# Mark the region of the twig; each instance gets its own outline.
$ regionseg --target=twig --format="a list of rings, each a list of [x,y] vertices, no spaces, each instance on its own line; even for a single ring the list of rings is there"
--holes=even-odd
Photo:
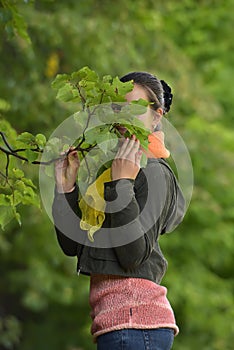
[[[106,91],[107,90],[103,90],[101,96],[99,104],[100,106],[102,104],[103,98]]]
[[[6,182],[12,190],[13,193],[14,191],[14,190],[13,186],[9,183],[8,178],[5,174],[0,171],[0,175],[4,178]]]
[[[9,157],[10,159],[9,154],[7,154],[6,157],[7,157],[6,170],[6,176],[8,179],[8,174],[9,162],[10,161]]]
[[[77,150],[83,152],[87,152],[96,147],[97,144],[95,144],[91,146],[85,149],[84,149],[78,146],[73,149],[69,149],[69,151],[65,154],[62,156],[54,158],[48,161],[32,161],[31,164],[44,165],[50,165],[58,160],[63,159],[61,158],[65,157],[71,152],[75,150]],[[1,151],[6,154],[7,158],[7,166],[9,163],[9,156],[12,156],[24,161],[29,162],[29,161],[27,158],[16,153],[8,150],[0,146],[0,151]]]
[[[15,152],[13,150],[7,141],[4,133],[0,131],[0,134],[3,140],[3,141],[7,147],[11,152]]]
[[[24,148],[20,149],[16,149],[14,150],[10,145],[8,142],[4,133],[0,131],[0,135],[2,138],[5,145],[12,153],[16,153],[26,151],[26,149]],[[42,153],[43,151],[37,147],[37,148],[34,149],[30,149],[30,150],[35,152]]]
[[[29,162],[29,160],[27,158],[16,153],[3,148],[3,147],[0,146],[0,151],[1,151],[6,154],[6,155],[9,159],[9,156],[13,156],[19,159],[24,161]],[[58,160],[62,158],[61,157],[57,157],[59,158],[52,159],[48,161],[42,162],[44,161],[33,161],[30,163],[35,164],[41,165],[39,164],[45,165],[49,165]]]
[[[84,112],[86,100],[85,99],[81,92],[80,87],[78,82],[76,85],[75,83],[75,86],[77,89],[81,98],[82,106]]]
[[[84,151],[81,151],[83,158],[85,161],[88,173],[88,177],[90,180],[91,176],[91,175],[88,163],[86,158],[84,154]]]
[[[5,179],[7,180],[7,176],[3,173],[0,171],[0,175]]]

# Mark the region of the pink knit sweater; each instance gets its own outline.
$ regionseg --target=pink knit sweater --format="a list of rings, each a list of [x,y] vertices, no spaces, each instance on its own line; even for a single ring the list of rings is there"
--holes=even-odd
[[[90,296],[91,316],[93,321],[91,331],[95,341],[95,337],[107,332],[126,328],[145,329],[152,329],[164,327],[173,328],[176,336],[179,331],[175,321],[174,313],[166,296],[167,292],[166,288],[148,280],[137,278],[128,278],[110,275],[92,275],[90,282]]]

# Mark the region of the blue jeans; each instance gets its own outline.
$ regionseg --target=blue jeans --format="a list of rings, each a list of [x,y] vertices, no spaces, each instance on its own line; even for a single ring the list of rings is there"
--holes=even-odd
[[[97,350],[171,350],[174,338],[174,333],[173,329],[165,328],[160,328],[158,329],[150,329],[146,330],[136,329],[126,329],[109,332],[99,336],[97,339]]]

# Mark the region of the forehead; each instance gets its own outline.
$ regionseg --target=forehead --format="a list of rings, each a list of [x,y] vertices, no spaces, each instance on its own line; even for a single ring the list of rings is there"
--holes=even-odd
[[[142,86],[135,84],[134,83],[134,87],[132,91],[126,94],[126,100],[129,102],[136,100],[143,99],[148,100],[147,92],[146,91]]]

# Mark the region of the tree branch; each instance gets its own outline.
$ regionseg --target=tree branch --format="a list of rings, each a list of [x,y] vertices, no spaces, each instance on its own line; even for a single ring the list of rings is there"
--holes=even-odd
[[[16,149],[14,150],[10,145],[8,142],[4,133],[0,131],[0,135],[2,138],[5,145],[8,149],[10,152],[15,153],[26,151],[25,147],[23,150],[23,148],[21,149]],[[38,148],[32,149],[29,150],[36,152],[41,153],[43,152],[43,151],[37,147]]]

